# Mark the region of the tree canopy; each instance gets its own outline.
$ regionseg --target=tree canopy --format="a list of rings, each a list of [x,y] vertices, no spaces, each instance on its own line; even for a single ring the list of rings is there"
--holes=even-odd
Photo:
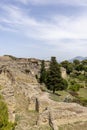
[[[66,88],[67,86],[67,82],[66,81],[62,79],[61,74],[60,67],[56,60],[56,57],[51,57],[51,60],[49,69],[47,74],[47,78],[46,82],[47,88],[53,91],[54,94],[56,90],[62,90]]]
[[[45,63],[43,59],[41,63],[41,64],[40,77],[40,83],[45,83],[46,78],[46,74]]]

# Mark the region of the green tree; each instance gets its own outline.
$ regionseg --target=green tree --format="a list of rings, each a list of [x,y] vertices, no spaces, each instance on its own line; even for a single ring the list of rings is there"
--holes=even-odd
[[[84,60],[81,62],[83,66],[83,70],[87,72],[87,60]]]
[[[50,66],[48,71],[46,84],[48,89],[52,90],[54,94],[56,90],[60,90],[64,88],[65,86],[64,87],[65,81],[64,82],[61,76],[61,74],[60,67],[56,60],[56,57],[51,57],[51,59]]]
[[[84,68],[83,64],[80,64],[75,67],[75,68],[77,71],[81,71],[85,69]]]
[[[73,71],[73,64],[71,63],[69,63],[67,67],[67,71],[66,69],[68,75],[69,74]]]
[[[62,67],[66,68],[67,69],[69,62],[66,60],[61,62]]]
[[[68,86],[68,82],[64,79],[62,79],[60,83],[60,90],[66,90]]]
[[[87,65],[87,60],[83,60],[81,63],[84,65]]]
[[[46,74],[45,63],[43,59],[41,63],[40,76],[40,81],[39,79],[40,83],[45,83],[46,78]]]
[[[62,62],[61,61],[62,68],[63,66],[66,70],[67,74],[70,74],[73,70],[73,64],[66,60]]]
[[[69,89],[70,90],[74,92],[75,92],[79,91],[80,87],[80,85],[76,83],[76,84],[70,86]]]
[[[80,63],[80,61],[76,59],[73,61],[74,65],[79,65]]]

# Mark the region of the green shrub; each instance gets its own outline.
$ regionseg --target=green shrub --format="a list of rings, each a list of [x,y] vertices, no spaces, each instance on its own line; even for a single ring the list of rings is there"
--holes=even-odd
[[[80,87],[80,85],[78,84],[73,84],[75,85],[71,85],[69,88],[69,90],[76,92],[79,91]]]
[[[84,81],[86,79],[85,75],[81,74],[78,76],[78,78],[80,81]]]
[[[83,106],[87,106],[87,99],[86,99],[82,97],[78,97],[74,99],[73,98],[73,102],[75,102]]]
[[[75,80],[71,80],[70,83],[71,85],[75,85],[76,83],[76,81]]]
[[[6,105],[3,101],[0,101],[0,128],[5,127],[8,123],[8,111]]]
[[[7,107],[5,103],[2,99],[3,99],[1,95],[0,96],[0,130],[14,130],[15,124],[8,121],[8,111]]]
[[[1,128],[1,130],[15,130],[15,124],[14,124],[10,122],[8,122],[8,124],[4,127]]]

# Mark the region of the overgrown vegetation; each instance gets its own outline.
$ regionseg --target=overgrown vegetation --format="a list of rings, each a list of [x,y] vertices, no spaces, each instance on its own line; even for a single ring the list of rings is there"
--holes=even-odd
[[[15,124],[8,121],[8,110],[6,105],[4,101],[3,100],[2,96],[0,94],[0,130],[14,130],[15,126]]]
[[[57,94],[57,92],[58,94],[60,89],[62,93],[63,90],[66,90],[67,92],[66,98],[69,93],[72,97],[73,96],[72,102],[76,102],[82,105],[87,106],[87,94],[84,98],[81,94],[82,90],[83,92],[86,87],[87,89],[87,60],[80,61],[78,60],[74,60],[73,63],[72,63],[68,61],[64,61],[59,64],[58,62],[57,64],[56,57],[51,57],[51,59],[49,67],[46,71],[45,67],[45,63],[46,62],[42,61],[40,74],[40,83],[44,83],[46,87],[42,87],[43,91],[47,91],[50,90],[51,95],[51,99],[55,100],[56,101],[60,101],[60,97],[62,97]],[[66,80],[61,77],[61,74],[60,67],[64,67],[66,70],[67,75],[67,79]],[[51,93],[52,90],[54,94]]]

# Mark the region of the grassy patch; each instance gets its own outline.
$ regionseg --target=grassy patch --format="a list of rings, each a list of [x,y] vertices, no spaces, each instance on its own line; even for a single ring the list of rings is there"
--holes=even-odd
[[[50,99],[55,101],[59,102],[59,96],[51,93],[50,95]]]
[[[79,97],[83,97],[83,98],[87,99],[87,88],[81,88],[78,93],[79,95]]]
[[[87,106],[87,88],[80,88],[79,92],[78,90],[78,95],[74,97],[73,102],[75,102],[83,106]]]
[[[69,93],[65,91],[56,91],[55,94],[51,93],[50,94],[50,99],[51,99],[55,101],[60,102],[64,101],[64,100],[67,96],[68,94],[69,96]]]
[[[74,102],[75,102],[83,106],[87,106],[87,99],[86,99],[82,97],[76,97],[78,98],[74,98],[73,101]]]

